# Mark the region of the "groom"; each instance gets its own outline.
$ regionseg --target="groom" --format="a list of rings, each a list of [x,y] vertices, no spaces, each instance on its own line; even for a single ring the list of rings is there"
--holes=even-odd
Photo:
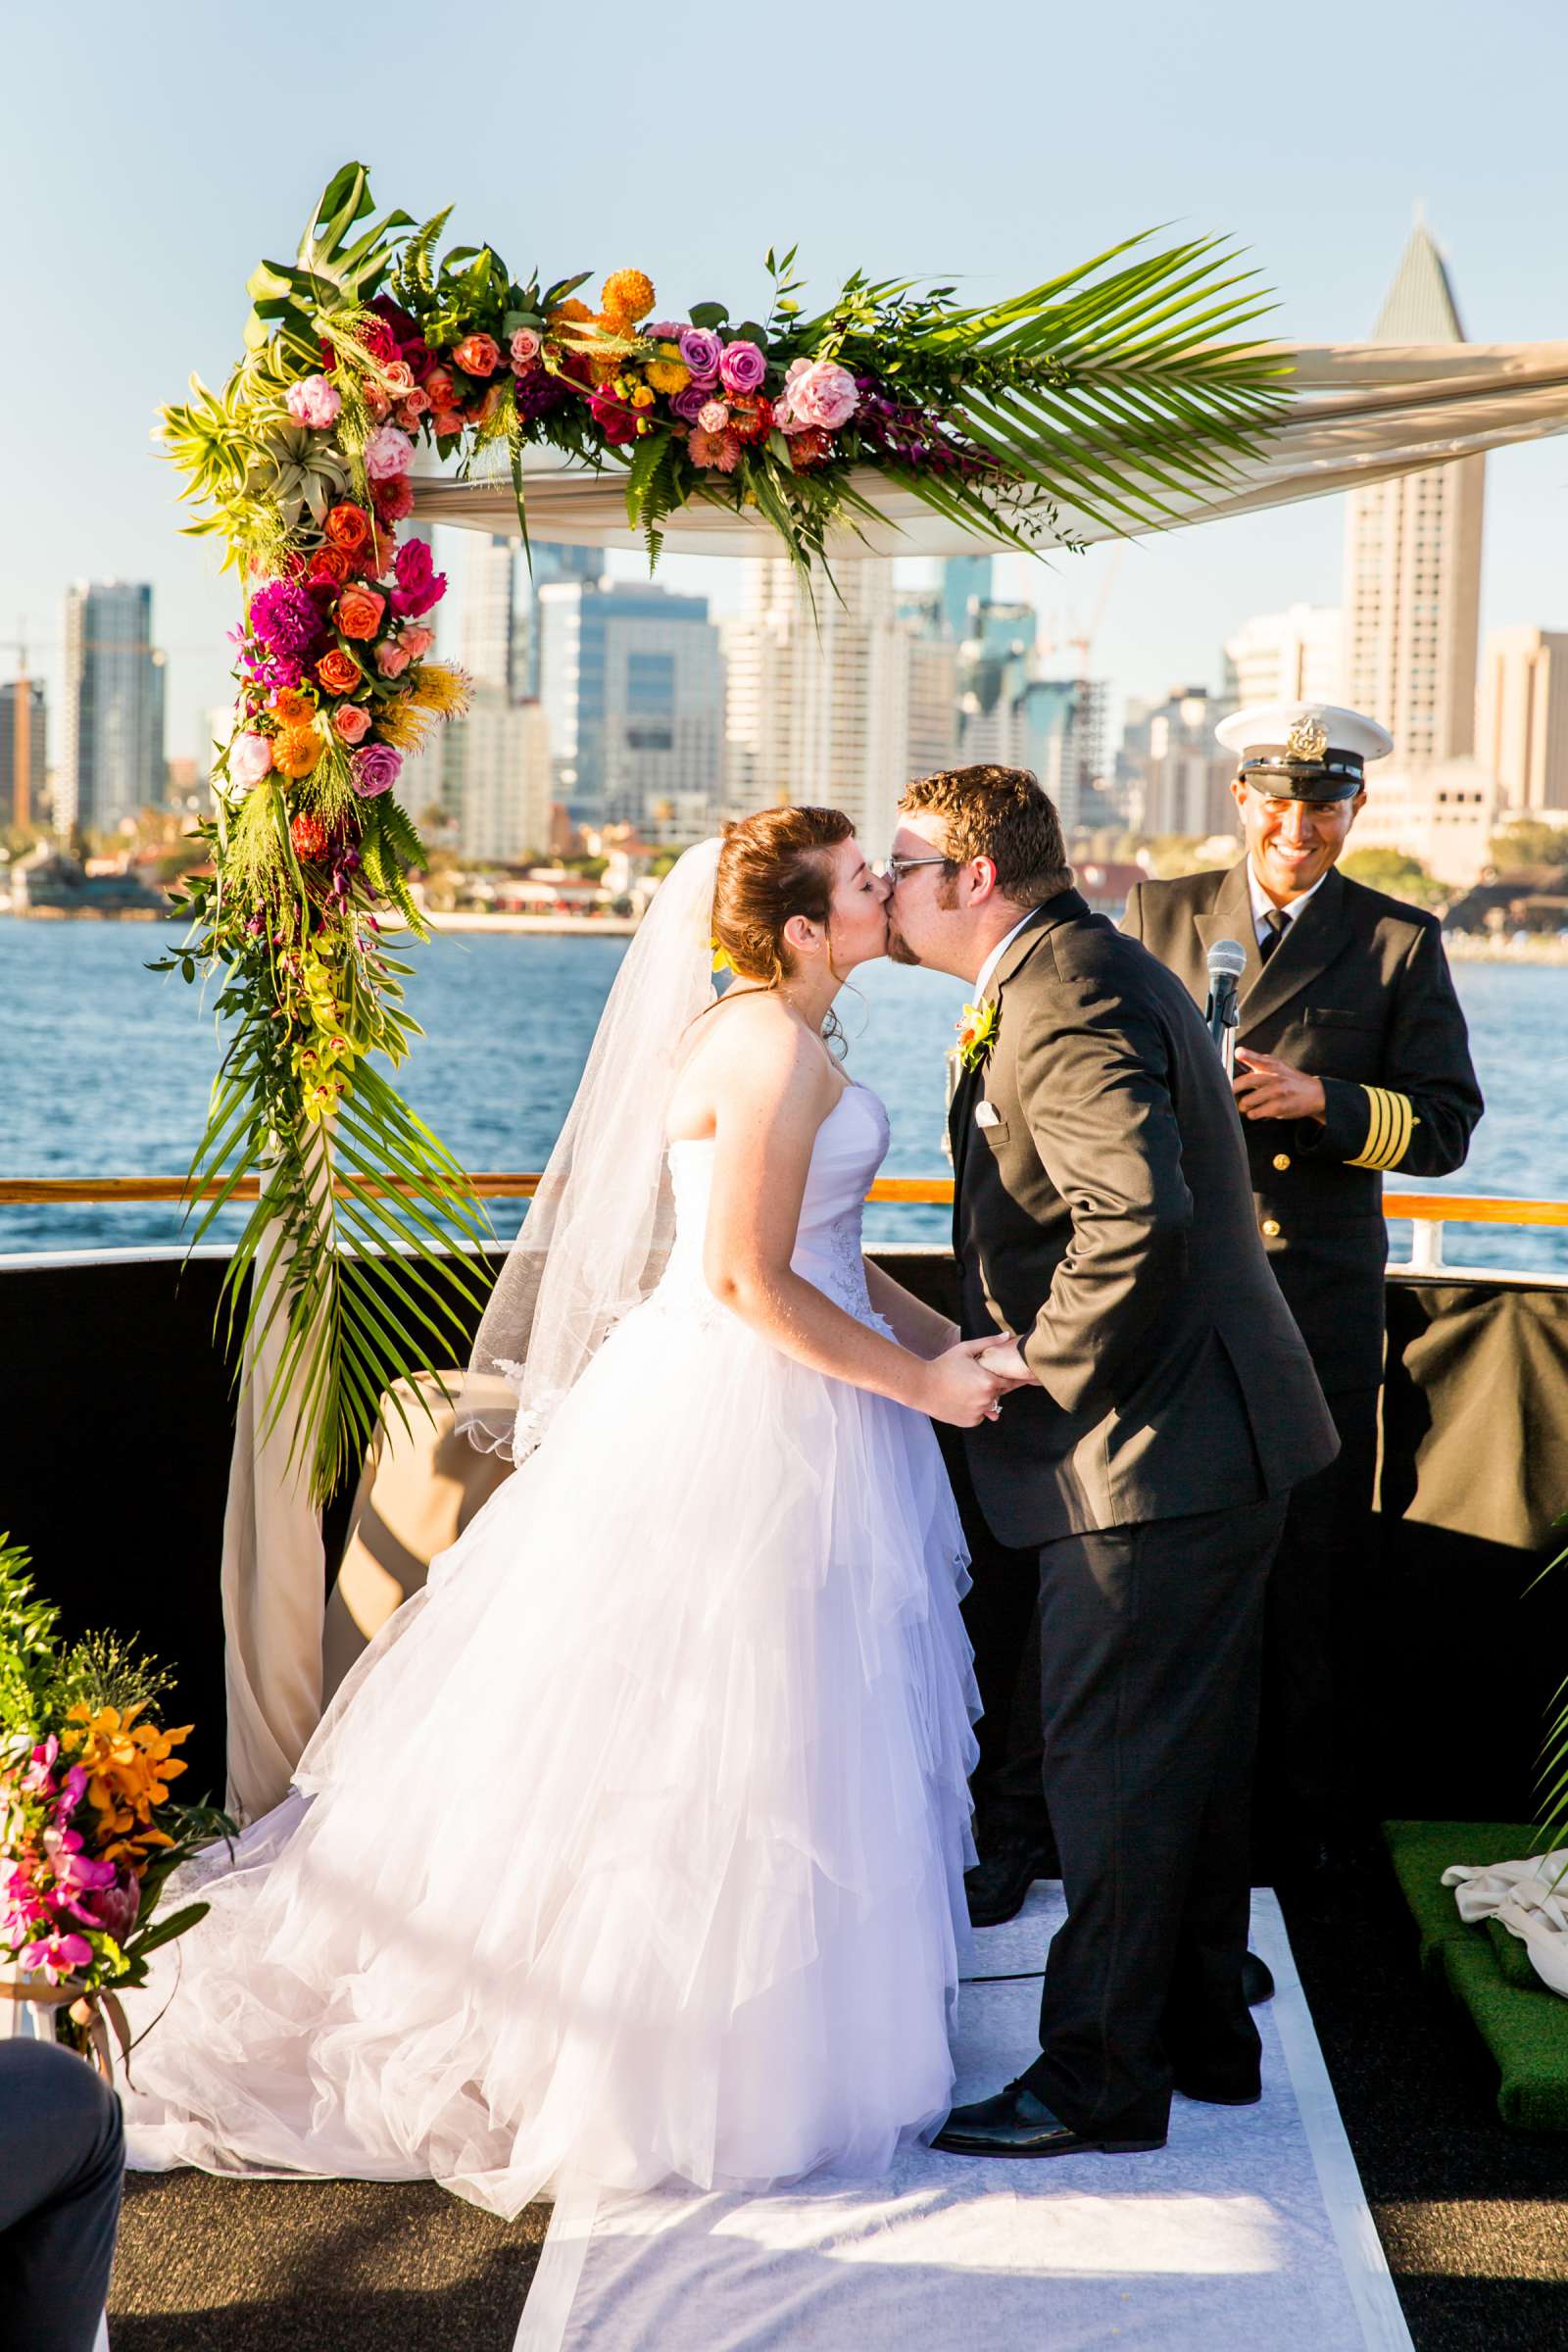
[[[1068,1915],[1049,1946],[1037,2060],[999,2094],[954,2111],[934,2145],[956,2153],[1012,2157],[1154,2149],[1164,2143],[1171,2092],[1240,2106],[1260,2096],[1260,2044],[1241,1985],[1250,1907],[1247,1787],[1255,1729],[1264,1586],[1292,1487],[1332,1459],[1338,1443],[1307,1353],[1265,1262],[1240,1124],[1219,1058],[1186,988],[1073,891],[1056,810],[1027,770],[979,765],[924,777],[905,793],[891,867],[890,954],[971,981],[979,1014],[951,1111],[963,1336],[1000,1335],[989,1362],[1028,1381],[964,1441],[979,1508],[1000,1544],[1039,1553],[1045,1794],[1061,1861]]]

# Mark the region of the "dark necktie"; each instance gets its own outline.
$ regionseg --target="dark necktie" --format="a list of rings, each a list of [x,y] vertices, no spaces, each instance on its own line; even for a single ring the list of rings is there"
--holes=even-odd
[[[1267,910],[1264,916],[1266,935],[1259,944],[1260,960],[1265,966],[1278,948],[1290,927],[1290,918],[1282,909],[1275,907]]]

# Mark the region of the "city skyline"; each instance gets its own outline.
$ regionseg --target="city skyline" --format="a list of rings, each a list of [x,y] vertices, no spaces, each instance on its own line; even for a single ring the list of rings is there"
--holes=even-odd
[[[584,172],[576,109],[537,106],[519,130],[514,86],[574,89],[582,62],[564,24],[518,24],[481,0],[465,24],[495,69],[466,92],[462,140],[413,143],[379,119],[350,131],[316,109],[279,111],[255,169],[235,172],[227,110],[214,103],[213,42],[147,45],[125,24],[104,24],[85,57],[64,24],[24,20],[12,58],[20,87],[69,86],[79,151],[113,153],[128,120],[146,127],[145,160],[106,207],[87,175],[59,174],[37,110],[22,109],[6,160],[18,194],[49,188],[50,269],[22,244],[6,256],[11,311],[48,360],[49,396],[26,409],[28,464],[14,469],[0,558],[0,636],[22,628],[59,709],[58,605],[69,580],[86,575],[151,579],[170,667],[171,754],[194,754],[193,715],[223,699],[236,582],[218,575],[210,542],[180,539],[174,480],[147,440],[158,403],[180,397],[189,369],[220,386],[239,352],[246,277],[262,255],[289,249],[309,203],[351,144],[370,167],[379,201],[423,215],[454,202],[454,236],[494,235],[514,267],[612,268],[634,258],[676,306],[712,292],[753,301],[766,245],[798,240],[813,293],[829,291],[849,268],[924,272],[986,290],[1032,282],[1156,222],[1231,231],[1280,296],[1279,332],[1301,340],[1366,338],[1422,197],[1462,291],[1466,328],[1476,340],[1552,336],[1561,330],[1554,231],[1568,181],[1553,113],[1568,26],[1547,21],[1530,28],[1531,75],[1520,76],[1515,42],[1474,43],[1471,17],[1446,0],[1427,12],[1421,40],[1335,0],[1313,22],[1316,42],[1348,45],[1363,86],[1392,94],[1376,114],[1325,107],[1313,118],[1311,202],[1274,161],[1298,60],[1291,31],[1220,0],[1198,40],[1152,10],[1139,33],[1144,71],[1126,75],[1124,26],[1044,18],[1017,0],[987,12],[987,54],[1006,63],[999,136],[980,145],[953,123],[945,77],[931,73],[927,40],[946,21],[915,0],[897,53],[854,19],[836,29],[836,73],[873,78],[885,101],[817,173],[733,108],[734,76],[765,50],[762,27],[736,26],[718,48],[678,38],[637,39],[639,108],[617,130],[617,170]],[[1217,674],[1217,648],[1244,614],[1338,601],[1342,528],[1331,501],[1142,542],[1121,564],[1097,637],[1095,664],[1124,698]],[[1568,626],[1557,550],[1568,488],[1568,453],[1549,443],[1493,462],[1483,626]],[[1001,555],[996,594],[1034,602],[1062,641],[1094,612],[1107,553],[1042,565]],[[318,86],[350,85],[364,59],[360,28],[278,0],[271,37],[307,40]],[[426,16],[390,0],[377,35],[406,74],[430,42]],[[1472,130],[1490,104],[1511,122],[1509,172],[1499,173]],[[696,178],[670,172],[666,124],[702,122]],[[666,584],[726,610],[726,591],[668,566]],[[612,0],[601,33],[639,22]],[[202,185],[222,189],[222,202],[192,204]],[[1476,53],[1456,76],[1454,46]]]

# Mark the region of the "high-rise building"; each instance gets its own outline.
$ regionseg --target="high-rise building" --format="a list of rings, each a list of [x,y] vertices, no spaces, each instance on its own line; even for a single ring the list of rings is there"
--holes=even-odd
[[[1474,457],[1353,491],[1348,498],[1345,574],[1345,702],[1385,723],[1395,737],[1395,757],[1407,766],[1467,756],[1474,748],[1485,460]],[[1426,226],[1416,223],[1373,332],[1374,342],[1449,343],[1464,339],[1447,270]]]
[[[463,662],[478,687],[495,689],[515,703],[537,698],[539,691],[539,636],[534,599],[541,586],[563,580],[597,581],[605,575],[606,560],[603,549],[547,542],[532,543],[526,554],[519,536],[474,536],[469,547],[464,582]]]
[[[972,607],[989,603],[992,597],[993,560],[990,556],[965,556],[946,560],[942,565],[940,606],[945,632],[956,642],[961,642],[972,634]]]
[[[0,686],[0,828],[25,829],[43,822],[46,811],[46,705],[43,681],[24,676]]]
[[[1479,881],[1491,862],[1491,841],[1499,824],[1497,782],[1481,761],[1468,758],[1410,765],[1392,759],[1375,769],[1366,804],[1358,815],[1350,841],[1351,851],[1390,850],[1417,859],[1440,882],[1466,889]]]
[[[557,798],[578,822],[641,824],[650,804],[692,795],[716,810],[721,791],[724,685],[718,631],[709,618],[707,599],[675,595],[649,584],[559,578],[538,588],[540,697],[549,724]]]
[[[1031,605],[985,600],[973,606],[967,624],[969,632],[958,650],[958,759],[964,763],[1014,764],[1013,724],[1016,702],[1029,676],[1038,629],[1038,614]]]
[[[1250,616],[1226,643],[1227,690],[1243,706],[1258,702],[1305,700],[1333,704],[1342,704],[1343,615],[1340,608],[1299,603],[1281,612]]]
[[[1236,771],[1236,759],[1215,742],[1214,727],[1236,706],[1230,698],[1213,696],[1205,687],[1174,687],[1163,702],[1152,707],[1131,706],[1123,746],[1128,818],[1135,829],[1151,835],[1172,835],[1200,839],[1235,829],[1235,810],[1229,788]]]
[[[1527,626],[1489,631],[1485,643],[1480,690],[1478,756],[1496,781],[1505,808],[1530,812],[1568,809],[1568,634]]]
[[[478,688],[468,711],[444,729],[440,752],[441,801],[456,834],[454,845],[460,857],[476,862],[549,857],[551,841],[552,771],[548,723],[539,703],[511,703],[498,689]]]
[[[166,786],[164,756],[164,657],[152,644],[152,587],[144,583],[75,583],[66,596],[62,740],[55,813],[56,828],[111,830],[144,807],[162,804]]]
[[[882,855],[892,840],[900,796],[911,777],[952,763],[956,751],[956,647],[901,621],[889,564],[875,560],[842,562],[834,567],[834,585],[818,579],[811,608],[787,558],[747,559],[742,612],[722,622],[726,664],[726,806],[739,814],[791,801],[843,808],[871,856]]]
[[[1035,678],[1023,683],[1012,704],[1008,763],[1031,769],[1057,809],[1064,831],[1070,834],[1087,822],[1100,821],[1102,811],[1094,805],[1094,788],[1104,771],[1104,725],[1108,690],[1105,682],[1076,678]]]

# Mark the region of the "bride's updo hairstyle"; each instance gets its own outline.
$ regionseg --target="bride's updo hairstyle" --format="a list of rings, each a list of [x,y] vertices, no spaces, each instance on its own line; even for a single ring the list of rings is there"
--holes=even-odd
[[[739,979],[775,989],[792,974],[792,960],[783,937],[786,924],[797,915],[827,927],[833,883],[832,850],[853,835],[853,823],[843,812],[826,808],[790,806],[766,809],[724,826],[714,884],[712,928],[714,945],[723,951]]]

